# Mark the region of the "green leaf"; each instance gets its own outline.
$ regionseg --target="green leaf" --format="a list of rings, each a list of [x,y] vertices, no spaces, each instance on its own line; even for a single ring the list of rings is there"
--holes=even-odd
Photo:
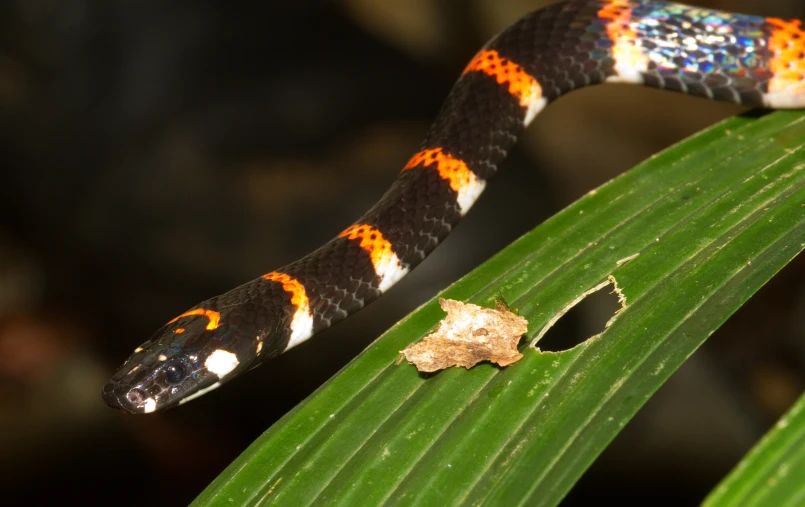
[[[440,295],[491,307],[498,292],[529,321],[529,337],[534,337],[585,292],[607,280],[615,280],[627,305],[602,334],[562,353],[545,353],[523,346],[525,358],[504,370],[488,364],[426,376],[407,363],[396,364],[400,349],[426,335],[444,315],[435,299],[399,322],[344,369],[264,433],[199,496],[194,505],[375,505],[515,504],[556,505],[598,455],[643,404],[717,327],[805,246],[805,114],[780,112],[760,117],[735,117],[658,155],[589,194],[521,238]]]
[[[802,396],[790,410],[747,456],[736,467],[708,497],[703,505],[707,507],[748,506],[805,506],[805,396]]]

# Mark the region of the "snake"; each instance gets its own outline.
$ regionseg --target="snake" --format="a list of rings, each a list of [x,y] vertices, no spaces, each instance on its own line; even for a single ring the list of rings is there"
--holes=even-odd
[[[768,109],[805,107],[805,34],[801,21],[746,15],[653,0],[570,0],[554,3],[526,15],[492,38],[470,60],[446,98],[419,149],[407,162],[386,193],[359,219],[315,251],[287,265],[204,301],[173,318],[131,354],[103,388],[102,395],[107,404],[128,413],[149,413],[188,402],[297,345],[358,310],[385,293],[435,249],[472,207],[520,134],[548,104],[572,90],[600,83],[627,83],[670,90],[703,98]]]

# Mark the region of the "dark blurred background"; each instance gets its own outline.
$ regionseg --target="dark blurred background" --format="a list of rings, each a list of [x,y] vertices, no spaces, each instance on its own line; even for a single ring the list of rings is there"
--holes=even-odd
[[[189,503],[252,440],[350,360],[391,324],[523,233],[590,190],[666,146],[743,109],[665,92],[621,86],[592,87],[564,98],[540,115],[464,223],[422,266],[371,307],[276,360],[179,409],[144,417],[125,416],[104,406],[99,394],[104,381],[130,352],[162,324],[191,305],[304,255],[351,223],[376,200],[415,150],[456,76],[481,44],[521,15],[546,3],[540,0],[368,0],[264,2],[117,0],[0,0],[0,166],[3,188],[0,228],[0,482],[4,503],[42,504],[69,498],[85,504],[178,505]],[[797,258],[707,342],[638,414],[567,498],[566,506],[607,498],[625,503],[690,504],[700,499],[795,400],[805,385],[805,258]],[[697,0],[701,5],[762,15],[805,17],[801,0]],[[563,318],[563,332],[582,340],[592,332],[594,309]]]

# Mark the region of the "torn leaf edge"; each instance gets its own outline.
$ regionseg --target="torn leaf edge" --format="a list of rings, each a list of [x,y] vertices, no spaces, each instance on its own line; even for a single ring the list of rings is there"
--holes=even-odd
[[[620,307],[606,323],[604,331],[615,321],[620,313],[628,307],[625,295],[618,285],[617,281],[613,275],[608,275],[606,279],[595,286],[582,293],[559,311],[546,323],[537,335],[533,338],[529,344],[529,348],[533,348],[539,352],[544,353],[538,346],[539,342],[547,333],[564,315],[590,295],[608,286],[612,286],[614,294],[617,294]],[[568,350],[570,350],[599,336],[604,332],[592,336]]]

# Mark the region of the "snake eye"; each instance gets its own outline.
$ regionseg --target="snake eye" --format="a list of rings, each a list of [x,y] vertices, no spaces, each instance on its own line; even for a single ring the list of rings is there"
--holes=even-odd
[[[175,362],[166,366],[164,372],[167,383],[171,385],[177,385],[181,383],[186,377],[187,373],[186,368],[182,363]]]

